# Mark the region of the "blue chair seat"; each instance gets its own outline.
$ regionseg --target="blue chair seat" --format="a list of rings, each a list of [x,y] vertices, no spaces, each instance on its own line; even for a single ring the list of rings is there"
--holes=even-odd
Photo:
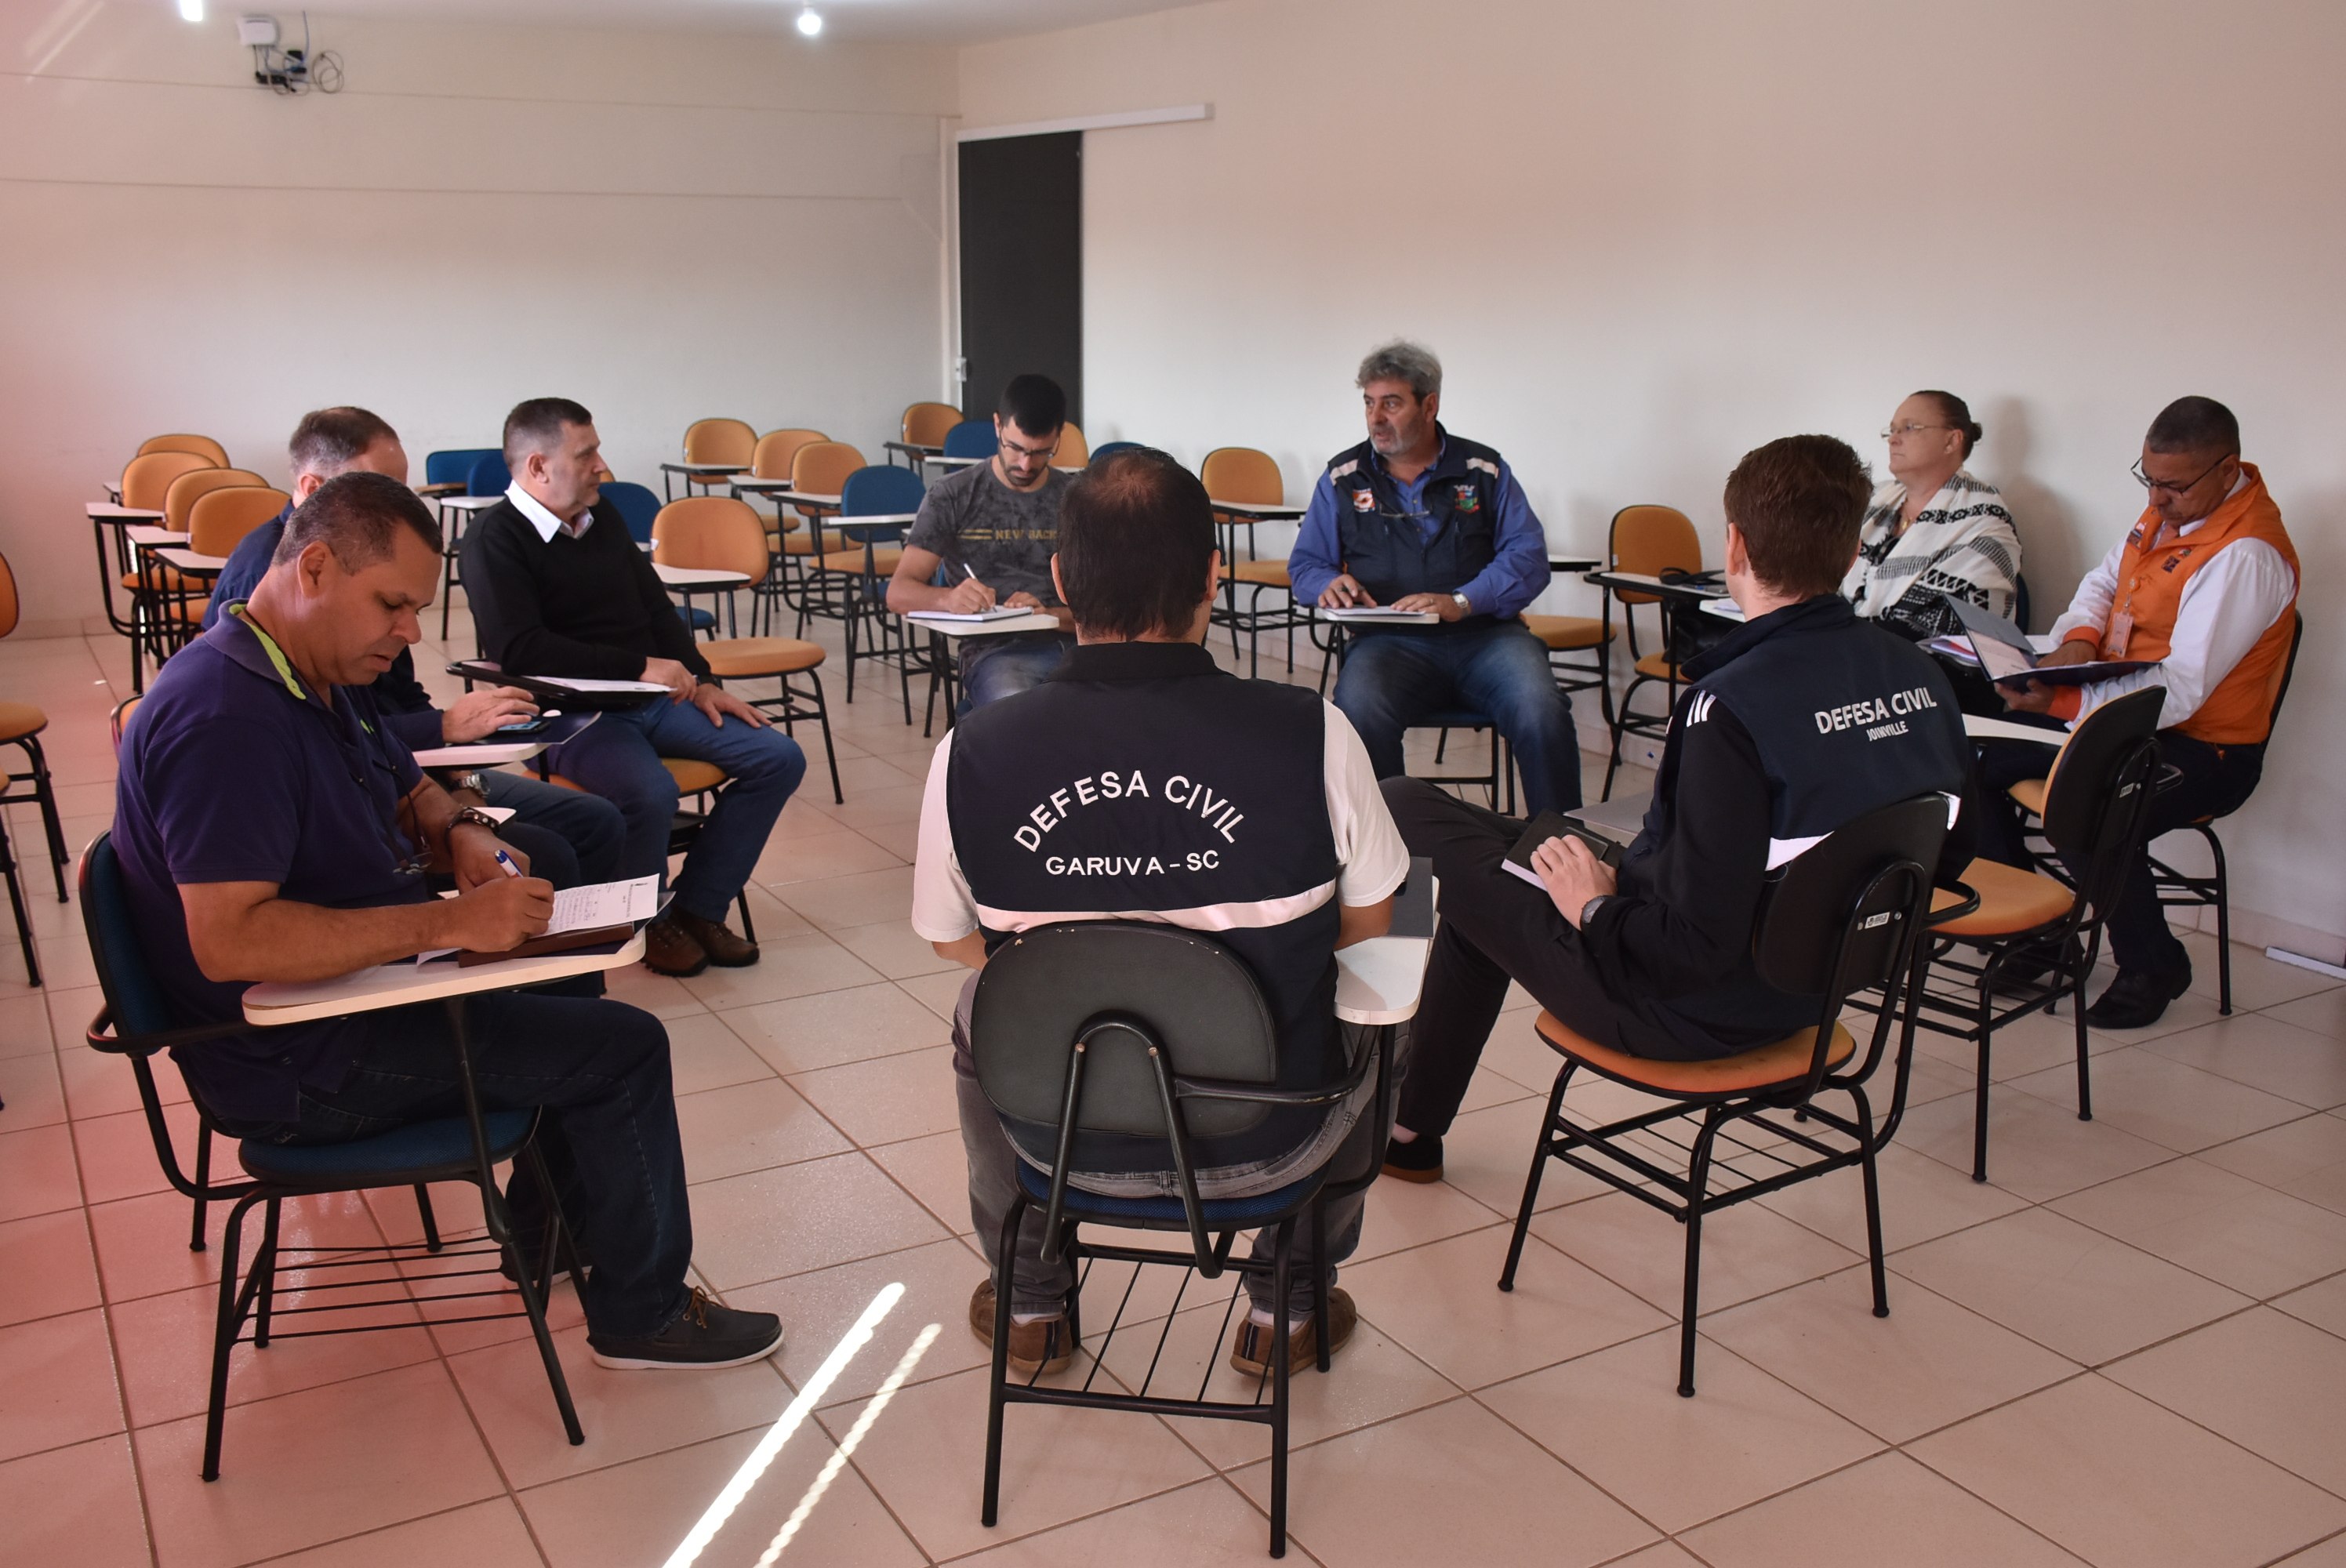
[[[405,1185],[418,1179],[423,1172],[460,1166],[469,1173],[474,1155],[468,1122],[462,1116],[414,1123],[375,1136],[332,1144],[288,1145],[247,1139],[240,1145],[239,1158],[245,1170],[256,1178],[290,1185],[331,1184],[341,1186]],[[536,1115],[529,1110],[484,1113],[484,1128],[493,1161],[511,1158],[527,1142]]]
[[[697,605],[679,607],[678,613],[690,629],[696,632],[713,628],[717,624],[717,616],[712,610]]]
[[[1325,1170],[1314,1170],[1300,1180],[1272,1191],[1239,1198],[1202,1200],[1200,1207],[1206,1226],[1210,1229],[1245,1228],[1301,1205],[1321,1184]],[[1089,1193],[1069,1186],[1064,1211],[1072,1217],[1148,1225],[1184,1226],[1187,1222],[1179,1197],[1121,1198]],[[1018,1178],[1029,1199],[1040,1206],[1048,1203],[1050,1178],[1021,1158],[1017,1163]]]

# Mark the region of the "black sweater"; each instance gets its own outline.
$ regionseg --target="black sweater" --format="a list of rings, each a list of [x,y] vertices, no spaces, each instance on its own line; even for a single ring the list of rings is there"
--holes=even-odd
[[[606,500],[593,508],[593,524],[579,537],[561,531],[546,541],[510,499],[479,514],[464,541],[462,573],[483,657],[516,674],[610,679],[639,679],[649,657],[677,660],[703,680],[711,673],[647,555],[637,545],[617,507]]]

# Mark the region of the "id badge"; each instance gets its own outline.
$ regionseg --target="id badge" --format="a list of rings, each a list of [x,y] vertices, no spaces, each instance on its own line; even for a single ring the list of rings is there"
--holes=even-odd
[[[2101,654],[2103,658],[2113,661],[2124,659],[2130,640],[2133,620],[2130,611],[2121,610],[2113,614],[2107,625],[2102,645]]]

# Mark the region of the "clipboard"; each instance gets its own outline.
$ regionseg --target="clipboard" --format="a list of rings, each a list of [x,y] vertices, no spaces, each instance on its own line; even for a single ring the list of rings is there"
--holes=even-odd
[[[453,660],[446,667],[449,674],[478,682],[514,687],[526,691],[543,706],[557,707],[568,712],[633,711],[668,696],[668,688],[648,682],[576,682],[564,677],[545,677],[507,672],[490,660]]]

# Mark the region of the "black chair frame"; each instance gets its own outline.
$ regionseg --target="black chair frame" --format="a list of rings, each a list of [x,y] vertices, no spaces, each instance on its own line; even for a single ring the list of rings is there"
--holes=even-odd
[[[1919,983],[1921,937],[1932,897],[1932,875],[1921,858],[1901,857],[1880,865],[1839,913],[1812,1050],[1806,1071],[1775,1084],[1708,1094],[1665,1090],[1619,1076],[1567,1054],[1553,1086],[1498,1286],[1511,1292],[1546,1166],[1551,1159],[1572,1166],[1671,1216],[1686,1227],[1678,1392],[1693,1396],[1702,1224],[1705,1216],[1852,1165],[1862,1170],[1873,1314],[1889,1315],[1876,1159],[1893,1136],[1904,1115],[1915,1027],[1913,1008],[1900,1003]],[[1598,1125],[1581,1125],[1566,1114],[1563,1104],[1576,1071],[1583,1069],[1676,1102]],[[1852,993],[1878,985],[1886,996],[1868,1041],[1838,1070],[1829,1062],[1834,1026]],[[1898,1022],[1892,1095],[1878,1125],[1864,1087],[1888,1054],[1893,1020]],[[1770,957],[1772,901],[1754,936],[1762,974],[1801,967],[1798,953],[1790,961]],[[1929,797],[1888,810],[1914,812],[1924,824],[1934,810],[1943,833],[1943,800]],[[1847,1094],[1851,1111],[1844,1115],[1818,1103],[1820,1094]],[[1771,1146],[1736,1135],[1744,1124],[1780,1141]],[[1691,1138],[1670,1136],[1670,1123]]]
[[[1620,762],[1623,738],[1630,735],[1666,742],[1676,704],[1680,671],[1675,661],[1668,662],[1667,677],[1639,672],[1636,667],[1643,656],[1638,648],[1636,607],[1607,586],[1603,593],[1601,614],[1608,675],[1614,607],[1618,604],[1627,640],[1629,680],[1617,698],[1610,694],[1608,677],[1606,697],[1602,701],[1609,731],[1608,764],[1600,800],[1608,799]],[[1668,658],[1677,614],[1684,613],[1675,599],[1664,596],[1658,599],[1658,649]],[[1641,714],[1634,709],[1634,697],[1641,686],[1658,683],[1666,687],[1667,704],[1659,715]],[[1665,580],[1703,577],[1703,573],[1665,574]]]
[[[1240,1224],[1215,1223],[1212,1200],[1200,1197],[1186,1102],[1300,1106],[1334,1105],[1360,1090],[1372,1068],[1378,1074],[1372,1099],[1361,1115],[1381,1129],[1391,1115],[1392,1025],[1372,1031],[1344,1081],[1322,1090],[1281,1090],[1263,1084],[1190,1076],[1173,1070],[1168,1048],[1150,1023],[1130,1013],[1109,1009],[1085,1020],[1071,1042],[1045,1208],[1042,1256],[1047,1262],[1067,1257],[1078,1269],[1069,1305],[1070,1343],[1081,1345],[1080,1300],[1093,1262],[1131,1263],[1135,1269],[1080,1387],[1044,1386],[1039,1367],[1022,1382],[1010,1381],[1008,1361],[1014,1292],[1012,1277],[1022,1220],[1033,1202],[1023,1189],[1008,1208],[999,1237],[982,1523],[996,1523],[1005,1410],[1010,1404],[1043,1404],[1248,1422],[1269,1427],[1271,1440],[1270,1556],[1285,1556],[1290,1360],[1281,1334],[1249,1402],[1207,1398],[1215,1362],[1210,1358],[1194,1399],[1150,1394],[1191,1273],[1204,1279],[1238,1275],[1215,1343],[1227,1338],[1248,1278],[1269,1276],[1275,1302],[1290,1299],[1290,1248],[1298,1222],[1311,1224],[1316,1369],[1330,1369],[1325,1209],[1328,1200],[1363,1190],[1381,1174],[1375,1158],[1357,1179],[1328,1180],[1342,1145],[1272,1211],[1250,1213]],[[1066,1181],[1091,1061],[1113,1046],[1139,1054],[1145,1060],[1178,1191],[1180,1220],[1143,1220],[1097,1209]],[[1184,1276],[1159,1329],[1146,1373],[1137,1390],[1122,1394],[1094,1388],[1143,1267],[1178,1268]],[[1082,1239],[1081,1226],[1186,1232],[1188,1251],[1107,1245]],[[1271,1262],[1233,1256],[1239,1233],[1267,1228],[1274,1235]],[[1066,922],[1027,935],[1109,922]]]
[[[243,1023],[128,1033],[117,1025],[117,981],[98,931],[89,932],[105,1001],[85,1034],[91,1049],[128,1057],[137,1079],[141,1105],[163,1174],[173,1188],[196,1202],[193,1250],[202,1250],[206,1206],[214,1201],[232,1203],[223,1236],[201,1478],[219,1479],[231,1354],[240,1342],[265,1350],[273,1340],[356,1333],[427,1330],[439,1325],[527,1318],[569,1441],[575,1447],[586,1440],[546,1318],[546,1302],[559,1260],[576,1268],[575,1252],[552,1180],[536,1143],[536,1118],[516,1148],[493,1148],[477,1094],[461,996],[447,1000],[469,1132],[470,1154],[454,1160],[310,1183],[261,1178],[215,1183],[209,1173],[210,1139],[219,1125],[200,1102],[195,1175],[182,1173],[150,1062],[156,1052],[263,1031]],[[285,1198],[409,1186],[415,1192],[423,1234],[423,1243],[307,1248],[284,1247],[279,1237]],[[525,1166],[544,1195],[548,1222],[539,1258],[524,1256],[495,1180],[495,1163],[504,1156]],[[427,1186],[441,1181],[469,1182],[481,1193],[485,1229],[480,1244],[450,1247],[436,1227]],[[522,1309],[436,1317],[423,1309],[440,1302],[469,1302],[506,1294],[506,1286],[440,1291],[418,1289],[419,1278],[436,1285],[506,1273],[522,1299]],[[343,1322],[286,1330],[277,1320],[346,1315],[385,1307],[419,1309],[412,1322]],[[249,1268],[240,1267],[243,1225],[255,1207],[263,1209],[262,1234]],[[411,1276],[403,1270],[427,1258],[438,1262],[496,1259],[497,1263]],[[97,923],[87,860],[83,871],[85,919]],[[299,1290],[311,1299],[294,1307],[277,1304],[279,1290]],[[384,1266],[386,1274],[344,1273]]]

